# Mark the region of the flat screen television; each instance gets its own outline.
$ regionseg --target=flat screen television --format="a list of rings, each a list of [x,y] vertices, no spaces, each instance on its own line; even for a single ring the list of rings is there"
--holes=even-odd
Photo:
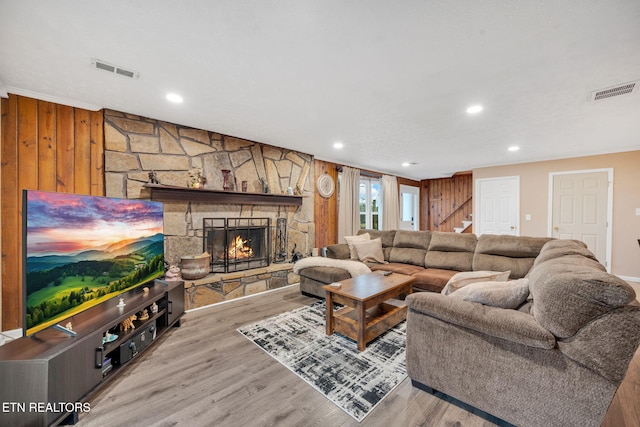
[[[23,190],[23,281],[24,309],[23,328],[25,337],[58,323],[80,312],[163,275],[164,265],[163,203],[143,200],[123,199],[30,190]]]

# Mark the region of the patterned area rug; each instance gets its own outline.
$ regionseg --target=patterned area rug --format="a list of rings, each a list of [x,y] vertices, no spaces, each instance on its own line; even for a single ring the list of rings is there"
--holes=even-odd
[[[252,324],[237,329],[240,332],[270,355],[299,376],[359,422],[387,395],[406,378],[405,355],[405,321],[368,344],[365,351],[359,353],[355,342],[341,335],[335,333],[328,337],[325,332],[325,303],[322,301]]]

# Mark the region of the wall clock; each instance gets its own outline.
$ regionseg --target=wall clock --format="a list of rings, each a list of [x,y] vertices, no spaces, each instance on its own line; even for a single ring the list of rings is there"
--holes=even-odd
[[[323,174],[318,177],[317,182],[317,189],[319,194],[323,197],[327,198],[333,195],[335,188],[335,184],[333,178],[327,174]]]

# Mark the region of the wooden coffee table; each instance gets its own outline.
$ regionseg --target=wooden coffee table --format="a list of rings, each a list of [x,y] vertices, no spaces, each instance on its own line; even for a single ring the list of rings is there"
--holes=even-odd
[[[388,301],[392,298],[411,293],[413,277],[406,275],[395,273],[385,276],[379,271],[341,281],[339,288],[328,285],[322,286],[326,293],[326,334],[331,335],[336,332],[355,340],[359,351],[363,351],[367,343],[399,323],[406,319],[407,307],[404,303]],[[346,306],[334,312],[333,307],[333,302]]]

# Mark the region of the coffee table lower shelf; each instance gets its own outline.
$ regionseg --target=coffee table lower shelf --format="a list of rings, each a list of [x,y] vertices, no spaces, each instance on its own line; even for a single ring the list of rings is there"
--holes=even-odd
[[[371,308],[366,311],[363,335],[363,342],[358,342],[358,329],[359,327],[357,310],[348,306],[334,312],[333,323],[333,331],[341,334],[356,341],[360,350],[364,350],[364,345],[406,319],[407,310],[407,306],[403,304],[397,305],[391,303],[387,301]]]

